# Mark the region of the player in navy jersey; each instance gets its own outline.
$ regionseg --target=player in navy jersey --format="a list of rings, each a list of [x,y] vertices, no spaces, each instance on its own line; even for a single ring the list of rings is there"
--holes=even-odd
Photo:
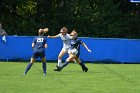
[[[60,67],[59,68],[58,66],[56,71],[61,71],[64,67],[68,65],[70,61],[72,61],[74,58],[78,64],[79,62],[79,64],[82,68],[83,71],[86,72],[88,71],[88,69],[85,65],[85,64],[81,62],[79,55],[80,55],[80,45],[82,44],[87,50],[87,51],[91,53],[91,51],[83,41],[77,38],[77,34],[78,35],[76,31],[74,30],[73,30],[70,35],[71,35],[73,39],[71,41],[71,51],[69,56],[66,60],[64,64]]]
[[[40,36],[37,36],[33,39],[32,44],[33,54],[31,58],[30,63],[28,64],[24,73],[25,76],[35,61],[36,58],[40,57],[42,62],[42,66],[44,74],[45,76],[46,74],[46,61],[45,52],[45,48],[47,48],[46,38],[42,35],[44,35],[44,33],[48,32],[48,28],[44,28],[46,29],[39,29],[38,34]]]

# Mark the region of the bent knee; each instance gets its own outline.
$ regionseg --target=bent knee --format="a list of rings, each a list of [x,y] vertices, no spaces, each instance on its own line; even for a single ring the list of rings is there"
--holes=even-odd
[[[68,58],[67,57],[66,61],[72,61],[74,59]]]

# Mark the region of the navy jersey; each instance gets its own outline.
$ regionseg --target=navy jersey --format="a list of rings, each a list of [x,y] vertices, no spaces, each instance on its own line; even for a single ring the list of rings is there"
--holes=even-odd
[[[84,43],[83,42],[83,41],[77,38],[73,39],[71,41],[71,48],[73,49],[74,48],[78,50],[79,52],[80,50],[80,44]]]
[[[46,38],[43,36],[38,36],[34,38],[32,43],[34,43],[35,44],[34,49],[34,50],[38,50],[43,49],[44,51],[44,46],[46,43]]]
[[[35,58],[39,58],[37,57],[44,58],[45,56],[45,49],[44,45],[46,44],[46,38],[43,36],[38,36],[34,38],[32,43],[34,43],[35,44],[33,54],[34,55],[31,57]]]

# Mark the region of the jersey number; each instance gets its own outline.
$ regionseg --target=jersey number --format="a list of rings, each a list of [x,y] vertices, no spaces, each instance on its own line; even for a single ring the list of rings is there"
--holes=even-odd
[[[43,42],[44,38],[37,38],[37,42]]]

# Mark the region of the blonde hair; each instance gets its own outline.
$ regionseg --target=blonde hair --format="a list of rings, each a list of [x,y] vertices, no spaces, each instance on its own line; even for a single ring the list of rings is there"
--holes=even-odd
[[[38,35],[43,35],[44,34],[44,30],[43,29],[39,29],[38,31]]]
[[[74,30],[69,34],[72,35],[76,35],[77,37],[78,34],[76,30]]]

